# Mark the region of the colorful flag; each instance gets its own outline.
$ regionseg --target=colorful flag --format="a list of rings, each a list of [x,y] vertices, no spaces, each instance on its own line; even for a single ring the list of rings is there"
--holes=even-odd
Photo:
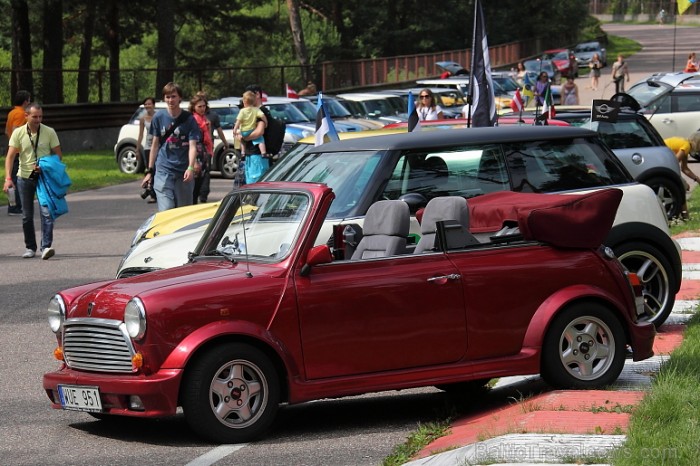
[[[420,129],[420,123],[418,114],[415,106],[415,102],[414,97],[410,90],[408,93],[408,104],[407,108],[408,120],[408,133]]]
[[[547,118],[552,119],[555,117],[556,113],[551,94],[551,85],[547,85],[543,107],[543,115],[546,115]]]
[[[496,113],[494,87],[492,79],[486,29],[485,18],[481,6],[480,0],[475,0],[474,25],[472,47],[472,57],[469,93],[472,99],[472,108],[471,112],[472,126],[476,127],[495,126],[496,122]]]
[[[514,95],[510,105],[512,110],[515,112],[522,112],[524,107],[524,103],[519,89],[516,89],[515,95]]]
[[[263,102],[267,102],[268,100],[268,94],[264,91],[262,91],[261,94],[261,101]]]
[[[338,141],[339,139],[336,129],[323,101],[322,93],[318,94],[317,108],[315,142],[315,146],[321,145],[326,142],[334,141]]]
[[[685,13],[685,12],[690,6],[695,4],[697,0],[677,0],[677,6],[678,10],[681,15]]]
[[[289,98],[299,98],[297,92],[288,85],[290,84],[286,84],[286,96]]]

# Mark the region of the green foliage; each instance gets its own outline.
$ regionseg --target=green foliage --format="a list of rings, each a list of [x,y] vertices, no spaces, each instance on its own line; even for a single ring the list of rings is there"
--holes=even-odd
[[[440,421],[438,422],[431,422],[424,424],[419,424],[417,430],[410,435],[404,443],[397,446],[389,457],[384,460],[382,466],[396,466],[401,465],[409,461],[416,453],[436,439],[447,434],[449,430],[449,421]]]

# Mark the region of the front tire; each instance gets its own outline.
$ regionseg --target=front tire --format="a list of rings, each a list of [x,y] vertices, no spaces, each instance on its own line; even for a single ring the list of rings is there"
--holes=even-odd
[[[636,242],[624,243],[613,248],[617,257],[628,270],[637,274],[641,280],[645,304],[646,316],[639,316],[639,320],[652,322],[657,329],[665,322],[672,310],[675,302],[675,296],[672,292],[672,268],[667,258],[656,248],[648,243]]]
[[[135,147],[129,145],[121,148],[118,154],[118,164],[121,172],[129,174],[136,174],[144,171],[144,166],[141,155],[138,152]]]
[[[187,422],[196,433],[207,439],[217,443],[243,443],[261,436],[271,425],[277,412],[280,396],[279,378],[274,366],[266,355],[257,349],[248,345],[237,343],[228,343],[214,348],[195,360],[186,372],[182,388],[182,406]]]
[[[618,318],[610,309],[595,303],[580,303],[562,311],[553,321],[545,337],[542,350],[542,359],[541,375],[550,384],[559,388],[592,389],[600,388],[610,384],[617,379],[623,368],[625,359],[625,332]]]

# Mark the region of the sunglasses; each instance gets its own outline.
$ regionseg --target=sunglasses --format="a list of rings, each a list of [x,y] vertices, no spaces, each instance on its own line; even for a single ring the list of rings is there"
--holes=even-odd
[[[426,99],[431,97],[428,95],[422,95],[418,96],[422,99]]]

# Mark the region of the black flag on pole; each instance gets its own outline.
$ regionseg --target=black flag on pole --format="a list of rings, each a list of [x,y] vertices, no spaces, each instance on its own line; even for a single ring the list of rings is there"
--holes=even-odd
[[[472,46],[472,57],[470,85],[470,94],[472,98],[472,126],[476,127],[495,126],[496,122],[496,114],[494,88],[492,79],[485,21],[480,0],[475,0],[475,7],[474,26]]]

